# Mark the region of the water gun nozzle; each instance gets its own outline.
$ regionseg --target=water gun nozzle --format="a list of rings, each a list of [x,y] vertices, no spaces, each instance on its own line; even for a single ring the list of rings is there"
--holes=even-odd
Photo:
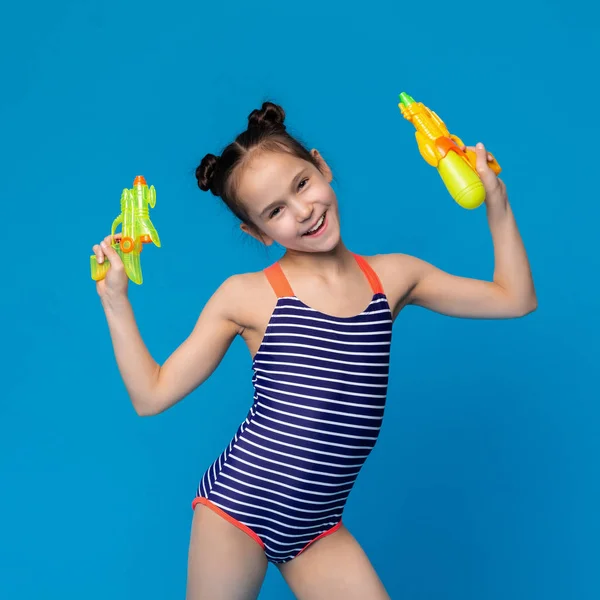
[[[415,101],[410,95],[405,92],[402,92],[399,96],[401,104],[406,107],[407,106],[415,102]]]

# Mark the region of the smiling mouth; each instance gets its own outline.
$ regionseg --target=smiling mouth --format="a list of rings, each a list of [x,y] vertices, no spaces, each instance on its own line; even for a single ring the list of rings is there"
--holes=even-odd
[[[304,236],[308,236],[316,234],[323,226],[325,222],[325,219],[327,211],[325,211],[321,217],[317,222],[314,227],[303,234],[301,235]]]

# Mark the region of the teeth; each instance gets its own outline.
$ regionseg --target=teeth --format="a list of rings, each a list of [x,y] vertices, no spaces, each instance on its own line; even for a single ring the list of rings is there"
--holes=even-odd
[[[316,231],[322,224],[324,220],[325,215],[324,213],[315,226],[315,227],[308,231],[306,232],[308,233],[312,233]]]

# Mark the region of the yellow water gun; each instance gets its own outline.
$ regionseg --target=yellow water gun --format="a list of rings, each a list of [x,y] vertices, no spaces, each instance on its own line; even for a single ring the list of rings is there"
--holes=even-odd
[[[156,191],[154,186],[148,186],[143,176],[138,176],[134,179],[133,188],[123,190],[121,197],[121,213],[113,222],[110,235],[114,237],[117,226],[121,224],[122,228],[120,240],[111,244],[123,261],[125,270],[130,280],[137,284],[142,284],[141,252],[145,243],[154,243],[157,247],[161,246],[160,239],[156,230],[149,217],[149,207],[155,208],[156,200]],[[105,260],[99,265],[94,255],[90,255],[91,278],[96,281],[102,280],[106,275],[110,266],[109,260]]]
[[[425,161],[432,166],[436,167],[452,198],[461,206],[466,209],[474,209],[480,206],[485,200],[486,195],[484,186],[476,170],[476,153],[471,150],[462,151],[464,144],[457,136],[450,134],[446,126],[436,113],[432,111],[423,104],[416,101],[403,91],[400,95],[399,109],[404,118],[413,123],[416,129],[415,135],[419,150]],[[487,164],[497,176],[502,170],[493,157]]]

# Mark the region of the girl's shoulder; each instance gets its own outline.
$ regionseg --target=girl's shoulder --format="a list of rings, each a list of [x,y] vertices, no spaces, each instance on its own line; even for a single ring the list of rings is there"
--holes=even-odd
[[[265,314],[270,314],[278,300],[263,270],[259,271],[242,273],[230,275],[222,284],[216,293],[220,295],[222,301],[228,305],[228,312],[233,320],[244,328],[254,328],[256,324],[262,322]]]
[[[411,255],[399,253],[390,253],[386,254],[380,254],[364,257],[380,279],[383,288],[391,304],[397,303],[402,301],[413,287],[418,279],[422,263],[421,260]]]
[[[262,295],[267,291],[272,290],[265,275],[264,269],[259,271],[240,273],[230,275],[223,283],[223,287],[227,288],[230,294],[234,297],[253,295],[258,294]]]
[[[363,256],[381,279],[388,279],[391,277],[396,278],[402,271],[411,271],[419,260],[414,257],[406,254],[398,253],[385,253],[387,254],[365,255]]]

